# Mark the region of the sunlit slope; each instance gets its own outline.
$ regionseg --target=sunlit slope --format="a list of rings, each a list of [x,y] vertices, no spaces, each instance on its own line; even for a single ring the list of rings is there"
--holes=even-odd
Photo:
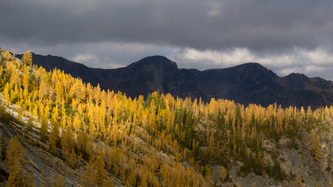
[[[228,100],[214,99],[207,103],[197,100],[175,98],[169,94],[151,93],[145,101],[143,97],[130,98],[119,92],[101,90],[99,86],[94,87],[56,69],[47,73],[43,68],[31,67],[28,52],[21,61],[1,49],[0,90],[3,94],[4,105],[10,108],[14,103],[23,109],[15,111],[24,119],[20,123],[28,128],[32,124],[38,131],[38,139],[46,151],[60,158],[81,175],[82,184],[94,184],[98,181],[105,185],[111,181],[117,185],[142,186],[204,186],[226,184],[232,184],[244,186],[255,183],[259,186],[271,186],[271,182],[285,186],[291,186],[302,177],[305,183],[310,186],[318,185],[327,186],[332,182],[332,156],[330,147],[332,143],[332,106],[315,110],[291,107],[284,109],[276,105],[265,107],[251,104],[247,107]],[[91,172],[94,164],[101,168],[100,180],[96,180]]]

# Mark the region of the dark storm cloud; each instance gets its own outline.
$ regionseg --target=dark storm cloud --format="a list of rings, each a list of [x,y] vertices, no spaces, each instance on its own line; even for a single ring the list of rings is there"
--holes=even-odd
[[[30,1],[20,0],[3,1],[0,9],[2,30],[0,34],[3,39],[14,41],[35,42],[52,45],[60,43],[79,43],[109,41],[140,42],[145,43],[156,43],[164,45],[185,46],[201,49],[221,49],[233,47],[243,47],[254,50],[271,49],[280,49],[297,46],[308,48],[315,48],[319,46],[332,47],[333,27],[333,2],[329,0],[281,0],[277,1],[249,0],[216,1],[186,0],[155,1],[151,0],[95,1],[43,1],[34,0]]]
[[[281,75],[285,75],[292,72],[304,73],[311,76],[320,76],[333,80],[333,76],[330,72],[333,68],[333,0],[191,0],[69,0],[8,0],[1,2],[0,10],[0,47],[19,53],[29,50],[42,54],[49,54],[61,56],[83,63],[91,67],[113,68],[126,65],[148,55],[164,55],[176,61],[180,67],[191,67],[200,69],[226,67],[251,61],[260,63],[272,69]]]

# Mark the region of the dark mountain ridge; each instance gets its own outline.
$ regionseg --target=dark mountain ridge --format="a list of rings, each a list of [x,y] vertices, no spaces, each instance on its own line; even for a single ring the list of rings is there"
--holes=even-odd
[[[284,77],[280,77],[272,71],[257,63],[248,63],[224,69],[212,69],[201,71],[194,69],[179,69],[176,63],[162,56],[153,56],[144,58],[125,67],[116,69],[104,69],[90,68],[82,64],[70,61],[63,58],[49,55],[45,56],[33,54],[33,63],[44,68],[49,71],[55,68],[59,69],[76,77],[80,77],[85,83],[89,82],[94,86],[100,84],[101,88],[124,92],[127,96],[134,97],[141,95],[146,96],[153,91],[158,90],[162,93],[170,93],[175,96],[197,98],[201,97],[203,101],[208,101],[212,98],[220,98],[233,100],[246,105],[251,103],[258,104],[265,106],[276,103],[284,107],[295,106],[311,107],[316,108],[333,104],[333,82],[318,78],[309,78],[302,74],[293,73]],[[21,54],[16,56],[21,59]]]

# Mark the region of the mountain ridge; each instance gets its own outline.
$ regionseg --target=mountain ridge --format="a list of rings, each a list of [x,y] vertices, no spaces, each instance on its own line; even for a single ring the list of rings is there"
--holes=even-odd
[[[204,101],[208,102],[211,98],[219,98],[232,100],[247,105],[251,103],[266,106],[276,103],[285,107],[291,106],[306,107],[310,106],[316,108],[333,104],[333,82],[325,80],[321,78],[310,78],[302,74],[295,73],[282,77],[258,63],[251,62],[227,68],[209,69],[201,71],[196,69],[192,69],[178,68],[176,63],[163,56],[158,55],[146,57],[125,67],[113,69],[90,68],[82,64],[70,61],[61,57],[51,56],[52,55],[44,56],[33,53],[33,63],[44,68],[49,71],[55,68],[59,69],[76,77],[80,77],[86,83],[90,82],[94,87],[99,83],[102,89],[108,90],[120,91],[133,98],[142,95],[146,97],[151,92],[158,90],[162,93],[168,93],[183,98],[187,97],[196,98],[200,98]],[[19,59],[23,55],[17,55]]]

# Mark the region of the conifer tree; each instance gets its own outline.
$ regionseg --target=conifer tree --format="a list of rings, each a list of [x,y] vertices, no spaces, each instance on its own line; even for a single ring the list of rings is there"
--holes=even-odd
[[[11,92],[9,83],[7,82],[5,85],[5,87],[3,93],[4,96],[3,96],[5,100],[5,105],[8,106],[9,106],[9,105],[11,101]]]
[[[42,114],[41,120],[40,135],[41,141],[45,142],[47,140],[48,134],[47,136],[48,132],[48,123],[46,114]]]
[[[29,168],[30,162],[27,160],[26,155],[26,150],[23,149],[21,145],[17,136],[13,137],[15,138],[11,138],[8,146],[7,153],[7,164],[9,168],[9,171],[10,175],[8,179],[7,186],[23,186],[21,187],[33,186],[32,181],[32,177],[33,179],[32,173]]]
[[[101,187],[105,186],[107,181],[106,179],[107,173],[105,169],[104,170],[105,164],[103,159],[101,156],[97,156],[97,158],[92,157],[89,162],[87,167],[88,167],[85,171],[82,177],[83,181],[84,181],[84,185],[89,186],[94,186]]]
[[[57,145],[57,143],[58,145],[60,141],[59,134],[59,129],[58,124],[57,122],[53,122],[52,124],[53,126],[51,131],[49,135],[48,147],[47,148],[51,153],[55,155],[57,154],[57,149],[56,151]]]
[[[296,187],[303,187],[304,186],[303,183],[303,178],[299,177],[298,176],[295,180],[295,183]]]
[[[32,66],[32,53],[29,51],[27,51],[27,52],[23,54],[22,59],[21,61],[30,66],[31,68]]]
[[[315,129],[312,129],[309,135],[309,138],[307,144],[308,142],[308,147],[310,151],[312,156],[318,161],[322,158],[323,154],[321,150],[320,144],[320,140],[319,135],[316,134],[314,130]]]
[[[57,177],[56,184],[52,187],[65,187],[65,182],[62,175],[59,174],[58,179]]]
[[[61,147],[63,151],[64,154],[62,155],[66,160],[69,163],[71,163],[71,153],[74,154],[73,152],[74,144],[75,143],[74,140],[73,134],[70,128],[69,129],[68,127],[66,131],[62,131],[61,142]]]
[[[222,181],[226,181],[225,180],[227,176],[227,172],[225,168],[223,166],[223,169],[221,171],[221,175]]]

